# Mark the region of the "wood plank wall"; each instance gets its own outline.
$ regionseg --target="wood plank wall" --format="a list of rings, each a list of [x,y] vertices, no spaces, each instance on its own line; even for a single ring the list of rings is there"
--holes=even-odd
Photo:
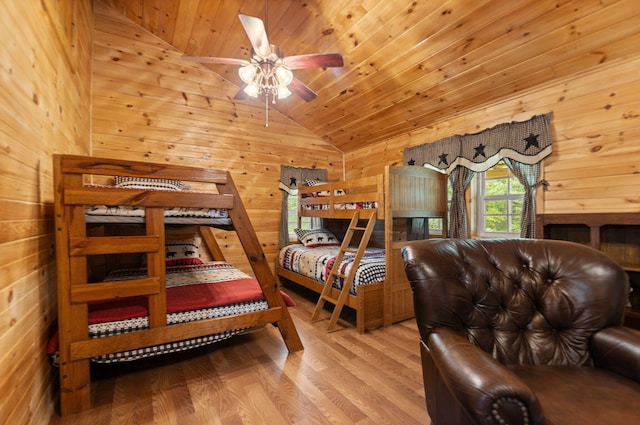
[[[640,49],[635,48],[637,54],[594,66],[577,75],[557,80],[530,91],[521,93],[474,111],[448,117],[430,126],[345,155],[346,177],[353,178],[378,173],[386,164],[399,164],[402,160],[402,152],[405,147],[428,143],[455,134],[474,133],[504,122],[527,120],[534,115],[552,112],[553,153],[543,161],[544,177],[549,183],[548,191],[541,191],[537,208],[539,213],[640,212],[640,101]],[[600,52],[606,58],[607,52]]]
[[[278,185],[281,163],[293,166],[327,168],[331,179],[341,179],[342,154],[322,140],[273,110],[269,111],[269,127],[265,128],[265,104],[261,101],[233,101],[238,88],[200,64],[182,61],[182,53],[112,9],[97,2],[96,6],[93,72],[92,155],[226,169],[230,171],[241,194],[258,237],[270,262],[276,258],[280,210],[282,198]],[[251,271],[234,233],[217,231],[216,235],[223,243],[227,260],[247,271]]]
[[[45,348],[52,324],[57,317],[55,264],[54,260],[52,152],[89,154],[90,102],[90,69],[92,6],[91,0],[64,1],[46,0],[1,1],[0,8],[0,110],[0,172],[3,180],[0,189],[0,395],[0,424],[47,424],[55,406],[55,376],[45,355]]]
[[[2,113],[0,117],[0,168],[3,179],[0,194],[0,423],[23,424],[47,424],[57,400],[52,373],[43,348],[56,314],[51,161],[52,153],[89,154],[230,169],[243,194],[250,214],[268,256],[275,258],[281,196],[277,188],[280,164],[326,167],[333,181],[341,177],[343,155],[311,134],[272,110],[269,129],[265,128],[263,104],[231,101],[237,88],[202,66],[182,63],[177,51],[97,2],[94,35],[92,1],[22,0],[0,4],[0,92]],[[460,115],[451,115],[429,126],[344,155],[348,179],[381,172],[384,165],[401,163],[403,148],[435,140],[457,133],[475,132],[503,122],[526,119],[536,114],[553,111],[554,153],[545,160],[544,175],[551,185],[537,211],[550,213],[639,211],[638,172],[640,121],[640,50],[635,54],[586,66],[581,72]],[[94,102],[90,100],[93,77]],[[236,250],[229,259],[241,257]],[[226,245],[238,247],[231,239]]]

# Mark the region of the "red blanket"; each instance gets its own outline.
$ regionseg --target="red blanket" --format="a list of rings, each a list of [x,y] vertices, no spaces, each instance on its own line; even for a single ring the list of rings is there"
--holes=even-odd
[[[264,296],[257,280],[251,278],[235,280],[182,286],[167,288],[167,313],[173,313],[221,306],[249,301],[263,300]],[[101,323],[147,316],[147,308],[146,297],[132,297],[119,300],[110,300],[91,303],[89,309],[89,324]],[[295,302],[286,294],[281,292],[287,306],[294,306]]]
[[[216,307],[250,301],[264,300],[264,296],[257,280],[252,278],[234,280],[173,287],[167,289],[167,313],[172,313]],[[103,301],[91,303],[89,309],[89,324],[102,323],[148,316],[146,297],[131,297],[122,299]],[[49,341],[47,348],[49,354],[55,353],[58,348],[58,333],[56,332]],[[293,299],[285,293],[280,291],[287,306],[295,306]]]

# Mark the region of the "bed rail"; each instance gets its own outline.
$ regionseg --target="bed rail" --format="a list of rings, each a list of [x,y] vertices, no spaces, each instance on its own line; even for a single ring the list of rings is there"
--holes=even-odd
[[[371,213],[378,209],[378,219],[384,219],[383,207],[385,201],[384,180],[383,175],[377,175],[333,183],[329,183],[312,186],[300,186],[299,191],[298,215],[308,217],[352,219],[354,209],[361,209],[361,218],[368,218],[367,209]]]

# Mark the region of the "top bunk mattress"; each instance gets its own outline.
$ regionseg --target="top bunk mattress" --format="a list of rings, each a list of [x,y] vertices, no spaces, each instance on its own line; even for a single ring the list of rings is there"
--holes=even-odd
[[[183,208],[178,207],[165,209],[164,216],[166,224],[188,224],[201,225],[224,226],[230,226],[232,223],[227,210],[223,209],[189,208]],[[105,223],[130,224],[145,223],[145,208],[141,207],[121,206],[92,205],[86,207],[85,211],[86,215],[85,219],[87,223]]]
[[[182,224],[207,225],[223,227],[232,225],[227,209],[217,208],[192,208],[175,207],[164,209],[164,220],[166,224]],[[105,205],[88,205],[85,209],[85,223],[135,224],[145,223],[145,208],[141,206]],[[159,184],[158,180],[150,179],[152,183],[141,184],[138,179],[133,181],[127,180],[120,182],[121,179],[116,179],[117,184],[112,186],[91,184],[85,186],[96,188],[141,189],[158,191],[183,192],[187,191],[181,185],[175,186],[164,186]]]

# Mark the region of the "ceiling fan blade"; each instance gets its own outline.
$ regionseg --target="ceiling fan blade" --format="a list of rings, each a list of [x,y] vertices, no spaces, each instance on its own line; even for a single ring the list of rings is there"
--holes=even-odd
[[[286,67],[292,70],[298,69],[315,68],[341,67],[345,65],[341,54],[337,53],[327,53],[325,54],[312,54],[289,56],[283,58],[283,62]]]
[[[289,89],[300,97],[307,102],[314,100],[317,96],[317,94],[307,86],[299,80],[294,77],[292,81],[288,86]]]
[[[195,56],[182,56],[182,59],[186,61],[197,62],[202,63],[206,63],[225,64],[242,66],[250,64],[250,62],[244,59],[226,58],[217,57]]]
[[[255,53],[262,57],[268,57],[271,53],[271,49],[264,24],[262,20],[258,18],[241,14],[239,14],[239,17]]]

